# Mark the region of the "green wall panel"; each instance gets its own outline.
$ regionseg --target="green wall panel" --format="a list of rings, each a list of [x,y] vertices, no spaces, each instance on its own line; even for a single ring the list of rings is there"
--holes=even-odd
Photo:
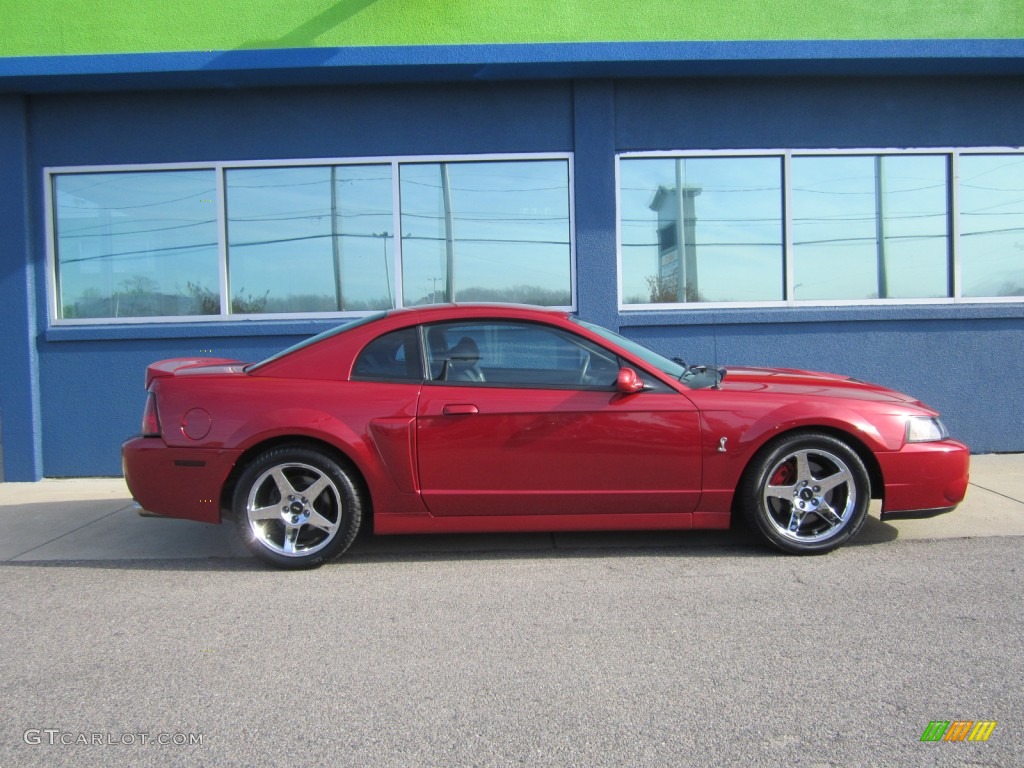
[[[503,0],[313,0],[285,2],[278,0],[0,0],[0,56],[55,55],[249,49],[260,48],[624,41],[818,40],[1024,38],[1024,0],[670,0]]]

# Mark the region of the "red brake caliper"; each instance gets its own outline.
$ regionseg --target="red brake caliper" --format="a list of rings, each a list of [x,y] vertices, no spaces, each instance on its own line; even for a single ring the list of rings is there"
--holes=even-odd
[[[781,486],[788,485],[794,473],[793,467],[791,462],[788,462],[778,467],[769,481],[769,485],[776,486]]]

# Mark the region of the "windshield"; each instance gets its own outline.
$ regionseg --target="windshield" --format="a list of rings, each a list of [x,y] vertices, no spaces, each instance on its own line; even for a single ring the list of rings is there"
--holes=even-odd
[[[681,379],[687,371],[686,366],[662,356],[645,347],[605,328],[573,317],[573,321],[633,354],[651,366],[677,379]]]
[[[348,322],[308,338],[257,363],[252,364],[244,368],[246,372],[252,371],[299,350],[325,339],[347,331],[362,325],[382,318],[386,316],[387,312],[377,312]]]
[[[724,368],[711,368],[700,365],[687,365],[680,357],[671,360],[603,327],[574,318],[572,320],[631,353],[653,367],[673,377],[691,389],[721,388],[721,384],[727,372]]]

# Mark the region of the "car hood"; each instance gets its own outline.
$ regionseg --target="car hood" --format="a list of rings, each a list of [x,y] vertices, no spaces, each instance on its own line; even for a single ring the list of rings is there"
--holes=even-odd
[[[721,386],[722,390],[738,392],[762,392],[780,394],[850,398],[924,407],[922,403],[909,395],[847,376],[796,369],[748,367],[729,367]]]

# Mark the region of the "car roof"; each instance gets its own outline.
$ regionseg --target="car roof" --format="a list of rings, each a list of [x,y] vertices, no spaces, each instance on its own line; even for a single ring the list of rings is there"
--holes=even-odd
[[[480,319],[500,319],[563,323],[569,319],[569,311],[534,306],[496,303],[446,303],[396,309],[368,316],[302,341],[264,360],[246,367],[246,372],[252,374],[303,378],[315,369],[328,378],[342,378],[347,376],[353,357],[366,342],[380,334],[424,323]],[[337,347],[336,340],[344,335],[346,342],[342,347]],[[348,353],[340,357],[335,353],[344,348]],[[325,352],[323,344],[330,344],[331,352]]]
[[[555,309],[533,305],[489,302],[453,302],[400,308],[386,311],[386,316],[390,318],[415,319],[415,322],[427,322],[445,317],[511,317],[549,319],[553,317],[568,318],[570,312],[563,309]]]

